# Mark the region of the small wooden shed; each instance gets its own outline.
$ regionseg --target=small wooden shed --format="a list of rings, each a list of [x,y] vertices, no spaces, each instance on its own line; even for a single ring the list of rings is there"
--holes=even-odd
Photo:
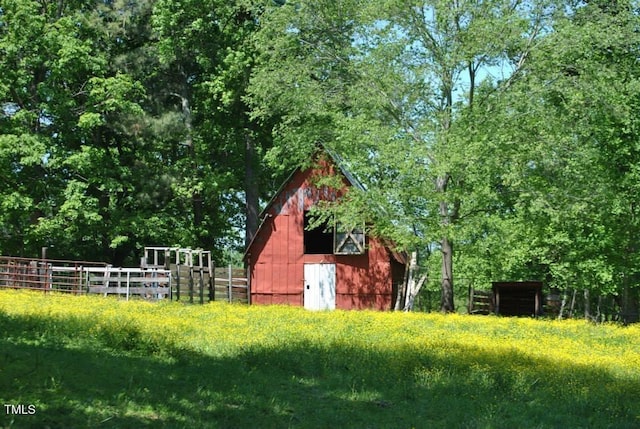
[[[542,282],[536,281],[524,281],[520,282],[493,282],[492,286],[494,303],[496,314],[507,316],[538,316],[542,314]]]
[[[346,309],[370,309],[387,310],[392,308],[398,285],[402,282],[406,264],[405,256],[395,251],[383,240],[365,235],[364,229],[341,231],[333,225],[327,225],[313,229],[309,228],[309,210],[320,201],[333,201],[352,187],[361,185],[332,156],[322,153],[317,167],[304,170],[298,169],[291,174],[261,214],[261,225],[247,249],[245,257],[249,270],[251,304],[289,304],[315,310]],[[325,175],[338,175],[342,179],[343,189],[334,189],[323,186],[316,186],[317,178]]]

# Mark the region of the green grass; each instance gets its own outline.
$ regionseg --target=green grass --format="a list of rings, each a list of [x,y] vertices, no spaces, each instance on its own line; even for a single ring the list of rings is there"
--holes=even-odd
[[[557,322],[485,317],[348,312],[316,313],[289,307],[248,307],[220,304],[193,307],[175,303],[152,304],[120,301],[110,298],[62,296],[0,291],[0,403],[35,405],[35,415],[9,415],[0,408],[0,428],[482,428],[639,428],[640,424],[640,331],[637,327],[596,326],[580,322]]]

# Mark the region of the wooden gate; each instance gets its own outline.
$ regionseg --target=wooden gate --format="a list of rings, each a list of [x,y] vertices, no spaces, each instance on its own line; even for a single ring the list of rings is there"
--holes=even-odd
[[[172,298],[180,301],[197,302],[202,303],[219,300],[245,303],[249,303],[249,286],[246,272],[242,269],[234,269],[230,267],[215,267],[212,260],[211,252],[206,250],[172,247],[145,247],[145,257],[141,262],[141,266],[168,269],[171,273],[172,281],[171,294]]]
[[[169,270],[150,268],[116,268],[108,266],[104,268],[89,268],[85,269],[86,281],[86,289],[88,293],[104,294],[106,296],[110,294],[124,296],[127,300],[132,296],[137,296],[146,299],[153,300],[170,298],[171,290],[171,273]]]

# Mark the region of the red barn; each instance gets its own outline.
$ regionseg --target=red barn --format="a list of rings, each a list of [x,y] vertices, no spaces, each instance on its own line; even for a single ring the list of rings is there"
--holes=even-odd
[[[284,183],[262,213],[262,222],[245,255],[249,269],[251,304],[290,304],[316,310],[335,309],[368,309],[389,310],[393,305],[398,286],[403,280],[406,258],[389,247],[383,240],[365,235],[363,229],[344,231],[334,228],[321,227],[313,229],[307,228],[310,208],[321,200],[331,201],[354,186],[362,187],[351,175],[332,160],[320,161],[319,166],[305,170],[297,169]],[[344,189],[338,190],[316,186],[318,175],[340,175],[344,184]]]

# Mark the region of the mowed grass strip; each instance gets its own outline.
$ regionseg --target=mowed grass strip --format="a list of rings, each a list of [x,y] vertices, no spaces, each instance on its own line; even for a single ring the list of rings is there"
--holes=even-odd
[[[216,303],[200,306],[171,302],[151,303],[93,296],[76,296],[0,290],[0,403],[35,406],[36,414],[20,415],[0,408],[0,427],[147,428],[441,428],[640,428],[640,326],[595,325],[580,321],[556,321],[457,315],[362,312],[310,312],[300,308],[244,306]]]

